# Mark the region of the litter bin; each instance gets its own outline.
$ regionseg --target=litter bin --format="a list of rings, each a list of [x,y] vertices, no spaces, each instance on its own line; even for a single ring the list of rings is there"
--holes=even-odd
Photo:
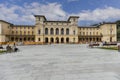
[[[118,45],[118,52],[120,52],[120,45]]]

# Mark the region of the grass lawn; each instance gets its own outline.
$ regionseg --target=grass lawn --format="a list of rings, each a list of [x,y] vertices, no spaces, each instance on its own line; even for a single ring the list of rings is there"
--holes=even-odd
[[[6,50],[0,50],[0,54],[2,54],[6,52]]]
[[[100,47],[100,49],[104,49],[111,50],[118,50],[118,47]]]

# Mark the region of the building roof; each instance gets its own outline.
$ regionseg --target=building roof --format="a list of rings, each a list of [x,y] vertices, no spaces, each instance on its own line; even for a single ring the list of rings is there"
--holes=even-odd
[[[43,21],[46,22],[59,22],[64,23],[62,22],[67,23],[71,23],[68,21]]]
[[[103,23],[99,23],[98,26],[100,26],[106,24],[116,24],[116,22],[101,22]]]
[[[2,20],[0,20],[2,22],[9,23],[7,24],[12,24],[12,23]]]
[[[44,17],[45,20],[47,20],[45,16],[43,15],[34,15],[34,17]]]
[[[98,26],[78,26],[78,28],[98,28]]]
[[[79,16],[71,16],[68,18],[79,18]]]
[[[116,22],[105,22],[102,24],[116,24]]]
[[[68,19],[69,22],[70,18],[79,18],[79,16],[70,16]]]
[[[13,27],[35,27],[35,25],[13,25]]]
[[[116,22],[104,22],[97,24],[93,26],[94,25],[88,26],[78,26],[78,28],[97,28],[102,25],[107,24],[116,24]]]

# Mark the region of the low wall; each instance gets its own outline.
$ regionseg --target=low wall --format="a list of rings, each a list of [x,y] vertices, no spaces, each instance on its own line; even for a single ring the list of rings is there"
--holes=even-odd
[[[5,45],[10,44],[23,45],[39,45],[52,44],[81,44],[79,43],[51,43],[39,42],[0,42],[0,44]]]

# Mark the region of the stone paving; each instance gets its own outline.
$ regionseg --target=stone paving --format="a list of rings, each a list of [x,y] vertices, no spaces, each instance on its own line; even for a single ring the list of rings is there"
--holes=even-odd
[[[6,54],[0,55],[0,80],[120,80],[120,54],[118,51],[112,50],[106,50],[94,48],[88,48],[87,45],[64,45],[60,44],[62,45],[44,45],[26,46],[19,46],[20,50],[20,52],[10,54]]]

